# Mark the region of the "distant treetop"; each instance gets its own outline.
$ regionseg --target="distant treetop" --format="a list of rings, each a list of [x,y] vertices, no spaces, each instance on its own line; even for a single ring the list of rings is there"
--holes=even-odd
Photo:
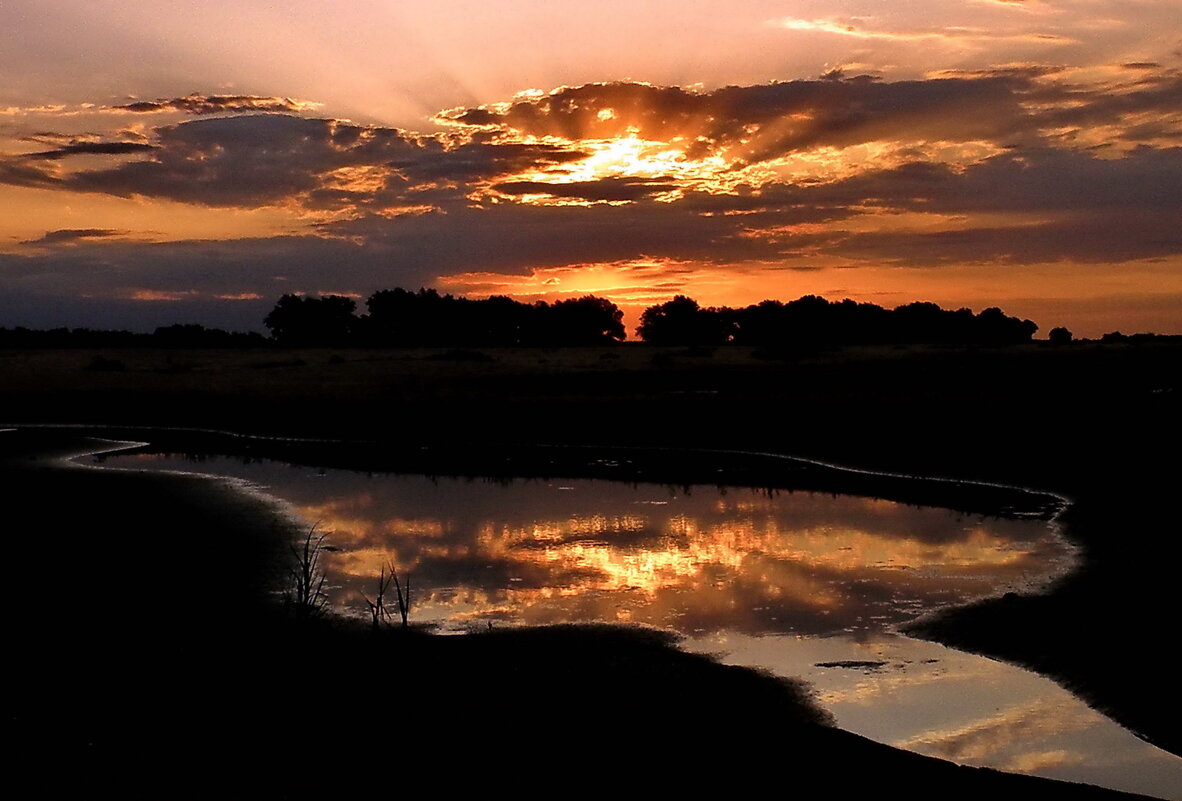
[[[812,294],[790,302],[767,300],[737,310],[729,307],[703,308],[684,295],[645,310],[636,333],[645,341],[659,344],[716,345],[731,343],[760,346],[801,346],[873,344],[1012,344],[1030,341],[1038,326],[1033,322],[1005,315],[999,308],[988,308],[975,315],[970,309],[946,310],[933,303],[915,302],[889,310],[870,303],[857,303],[848,299],[835,303]]]
[[[397,288],[375,292],[366,301],[367,314],[355,315],[356,305],[351,299],[332,295],[317,297],[284,295],[264,321],[274,339],[282,344],[324,346],[346,344],[395,347],[404,346],[556,346],[612,344],[624,340],[623,313],[613,302],[592,296],[548,302],[523,303],[500,295],[477,301],[424,288],[414,291]]]

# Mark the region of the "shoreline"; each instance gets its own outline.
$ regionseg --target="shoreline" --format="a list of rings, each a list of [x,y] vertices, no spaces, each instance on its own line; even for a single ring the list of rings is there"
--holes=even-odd
[[[391,649],[391,656],[404,655],[408,648],[422,664],[415,666],[413,686],[439,686],[440,678],[456,681],[478,664],[491,675],[497,675],[502,682],[520,682],[524,678],[529,689],[541,696],[530,701],[520,694],[525,688],[512,692],[513,704],[537,705],[534,715],[552,714],[546,688],[556,677],[544,678],[536,672],[538,666],[553,661],[556,643],[565,643],[557,650],[570,653],[576,662],[564,662],[556,674],[563,685],[573,671],[589,672],[583,682],[607,682],[606,695],[599,703],[621,703],[615,693],[632,694],[643,689],[645,704],[667,709],[674,718],[659,729],[675,740],[680,727],[692,726],[699,713],[685,709],[679,695],[691,685],[699,691],[705,679],[710,699],[716,691],[723,694],[706,704],[735,725],[736,739],[717,750],[720,766],[730,759],[747,759],[762,754],[770,759],[787,743],[764,743],[736,733],[746,730],[748,718],[763,717],[770,707],[780,709],[778,732],[797,748],[807,753],[814,770],[832,770],[854,758],[869,771],[883,771],[923,791],[959,793],[963,797],[994,797],[1001,792],[1036,792],[1047,798],[1103,798],[1134,797],[1095,788],[959,766],[885,747],[842,731],[818,726],[820,719],[802,703],[803,699],[791,684],[740,668],[725,668],[712,660],[673,650],[663,635],[623,632],[615,627],[558,627],[554,630],[516,630],[458,638],[452,638],[391,636],[375,640],[359,632],[319,628],[293,638],[291,630],[258,628],[273,626],[277,620],[271,613],[237,622],[229,634],[217,630],[219,621],[188,620],[186,615],[171,621],[181,627],[179,643],[193,640],[221,643],[226,637],[236,648],[250,652],[260,665],[244,664],[247,676],[260,669],[274,681],[269,664],[275,651],[286,653],[312,647],[316,652],[351,653],[351,658],[335,657],[321,669],[340,680],[357,669],[349,664],[365,665],[371,657],[365,656],[372,648]],[[186,497],[204,506],[217,497],[234,494],[232,488],[203,477],[131,472],[112,479],[102,478],[100,493],[106,495],[111,486],[138,487],[152,486],[161,493],[161,499],[167,507]],[[115,731],[104,731],[104,700],[88,700],[99,705],[83,738],[91,738],[91,748],[98,733],[99,749],[93,755],[115,757],[124,742],[137,742],[138,723],[129,731],[124,729],[127,720],[115,725]],[[263,541],[272,540],[269,552],[279,553],[278,542],[293,534],[267,524],[272,512],[253,499],[238,499],[236,512],[255,510],[236,520],[241,531],[253,531]],[[38,465],[12,467],[11,463],[0,466],[8,479],[24,475],[51,481],[61,480],[61,474],[71,473],[85,480],[100,478],[103,470],[73,470],[67,467]],[[186,667],[181,674],[165,677],[136,671],[137,680],[148,678],[150,686],[162,680],[166,685],[149,694],[155,698],[171,698],[173,693],[196,678]],[[185,714],[203,721],[206,712],[201,705],[213,701],[206,691],[221,693],[238,686],[238,678],[230,686],[220,682],[182,703]],[[183,743],[204,753],[200,745],[202,723],[194,731],[171,734],[171,747]],[[500,708],[501,701],[487,699],[463,701],[463,708],[474,706],[480,716]],[[163,764],[170,765],[178,758],[184,764],[188,759],[159,744],[150,746],[140,741],[139,748],[164,748]],[[124,660],[116,658],[111,665],[112,671],[100,670],[102,679],[117,682],[115,674],[127,668]],[[162,710],[131,710],[131,715],[143,714],[169,731],[174,729],[157,718]],[[453,701],[430,702],[417,714],[428,715],[428,710],[452,709]],[[198,674],[204,672],[202,665],[219,663],[217,654],[208,655],[191,668]],[[662,701],[668,671],[673,671],[675,690]],[[252,695],[260,691],[268,696],[268,684],[246,681]],[[135,640],[143,622],[128,623],[127,641]],[[453,659],[455,650],[463,651],[464,672],[457,674]],[[34,728],[32,717],[18,717],[18,725]],[[328,748],[327,759],[344,758],[336,748]],[[611,673],[605,675],[597,665],[607,658]],[[153,652],[171,640],[170,635],[152,645]],[[266,714],[287,714],[282,710],[265,705]],[[236,689],[230,696],[245,704],[245,697]],[[265,595],[249,593],[257,602],[266,604]],[[867,778],[866,788],[877,785],[881,778]],[[736,703],[736,698],[750,695],[748,702]],[[94,632],[106,640],[110,631]],[[214,709],[224,708],[224,698],[216,703]],[[285,753],[288,746],[276,744],[280,753]],[[521,675],[524,666],[532,663],[533,667]],[[164,647],[165,654],[170,654],[175,646]],[[255,721],[245,728],[252,730],[259,722]],[[420,701],[410,705],[418,711]],[[737,687],[747,687],[736,696]],[[207,610],[193,610],[203,616]],[[176,690],[168,689],[179,680]],[[603,735],[595,733],[590,742]],[[259,651],[253,650],[260,644],[265,646]],[[341,658],[339,667],[331,664]],[[356,723],[348,713],[345,718]],[[123,628],[115,621],[115,629]]]
[[[401,447],[382,440],[283,437],[222,430],[159,426],[130,427],[117,425],[12,423],[10,430],[73,432],[130,444],[125,450],[140,449],[157,453],[205,453],[241,457],[256,456],[312,466],[350,470],[466,477],[595,478],[621,482],[740,487],[794,491],[829,492],[944,507],[968,513],[1041,519],[1053,524],[1073,503],[1068,496],[1051,490],[994,481],[872,469],[786,453],[752,450],[634,445],[536,444],[491,441],[458,447],[453,445]],[[151,434],[148,441],[122,439]]]
[[[1073,502],[1062,494],[1012,484],[859,468],[795,455],[752,451],[581,445],[503,446],[511,455],[494,446],[482,446],[477,453],[421,447],[405,454],[375,453],[388,447],[385,443],[295,437],[261,436],[248,433],[186,428],[15,424],[14,430],[68,432],[118,443],[125,447],[96,450],[63,459],[63,463],[91,469],[131,470],[80,464],[77,458],[127,452],[211,454],[232,457],[275,459],[308,466],[347,470],[472,477],[541,478],[584,478],[677,486],[731,486],[788,491],[835,493],[953,509],[967,513],[1042,519],[1071,551],[1068,561],[1016,595],[1035,598],[1054,595],[1056,587],[1088,563],[1086,547],[1060,521]],[[898,626],[895,633],[1006,661],[1055,681],[1097,711],[1114,718],[1061,676],[1044,673],[1021,657],[973,647],[976,639],[947,625],[947,621],[1003,601],[1002,595],[935,609]],[[216,481],[279,509],[297,534],[305,523],[279,499],[237,478],[196,471],[151,470],[161,474],[190,475]],[[712,466],[719,455],[739,461],[728,465],[729,471]],[[1147,733],[1125,725],[1136,736],[1161,748]],[[1010,502],[1020,499],[1029,504],[1023,509]],[[621,458],[625,464],[603,458],[607,455]],[[819,470],[814,475],[803,472],[800,467]],[[143,435],[143,440],[121,439]]]

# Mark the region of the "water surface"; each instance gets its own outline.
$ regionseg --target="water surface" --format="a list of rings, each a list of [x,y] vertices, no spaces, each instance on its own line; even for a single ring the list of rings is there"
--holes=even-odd
[[[139,454],[109,457],[108,466],[205,472],[245,479],[286,502],[306,525],[328,533],[326,562],[333,604],[360,616],[384,566],[412,579],[412,621],[433,623],[446,632],[505,625],[624,621],[672,629],[687,636],[686,647],[717,654],[726,662],[763,667],[810,681],[840,726],[880,741],[960,762],[1176,797],[1182,782],[1182,761],[1142,742],[1051,682],[1017,668],[898,635],[895,626],[940,607],[1004,593],[1032,591],[1071,567],[1072,550],[1045,519],[988,517],[855,496],[706,486],[674,487],[593,480],[488,480],[319,470],[275,462]]]

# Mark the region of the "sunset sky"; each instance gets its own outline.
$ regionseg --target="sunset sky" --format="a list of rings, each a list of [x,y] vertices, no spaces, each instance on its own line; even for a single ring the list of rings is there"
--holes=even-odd
[[[679,293],[726,306],[815,294],[894,306],[916,300],[1004,311],[1089,337],[1113,330],[1182,333],[1182,6],[1175,0],[1082,0],[615,2],[347,2],[0,0],[0,325],[150,328],[180,321],[259,331],[262,318],[283,292],[368,294],[380,288],[434,286],[453,293],[553,299],[594,293],[615,300],[630,313]]]

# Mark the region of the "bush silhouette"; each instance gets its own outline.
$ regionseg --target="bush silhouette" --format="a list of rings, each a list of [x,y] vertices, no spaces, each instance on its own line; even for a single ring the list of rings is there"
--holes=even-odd
[[[1071,343],[1073,339],[1073,335],[1071,331],[1064,327],[1055,327],[1049,333],[1049,340],[1052,344],[1059,345],[1063,345]]]

